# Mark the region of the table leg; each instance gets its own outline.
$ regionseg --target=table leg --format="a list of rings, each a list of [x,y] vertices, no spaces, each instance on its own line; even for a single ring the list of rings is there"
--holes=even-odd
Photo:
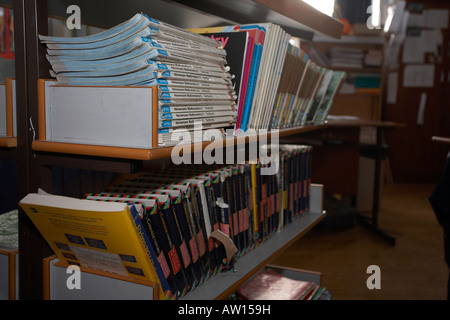
[[[373,197],[372,218],[370,222],[365,219],[360,220],[368,227],[386,240],[387,240],[390,245],[394,246],[396,242],[396,239],[382,230],[378,226],[379,203],[380,197],[380,191],[379,193],[380,185],[381,168],[382,154],[382,149],[383,137],[381,128],[377,128],[376,154],[375,163],[374,184]]]

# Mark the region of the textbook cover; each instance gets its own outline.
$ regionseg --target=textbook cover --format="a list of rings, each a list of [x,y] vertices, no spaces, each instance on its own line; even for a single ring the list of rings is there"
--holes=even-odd
[[[149,239],[143,228],[139,212],[140,208],[126,203],[112,202],[100,202],[46,194],[30,193],[18,203],[39,230],[59,259],[63,263],[117,274],[122,276],[154,282],[162,288],[159,292],[159,299],[172,299],[171,290],[165,278]]]
[[[172,214],[172,203],[168,195],[162,195],[158,197],[148,195],[135,195],[103,192],[95,194],[88,194],[86,199],[94,200],[92,199],[107,201],[145,201],[152,200],[157,202],[158,210],[153,213],[144,215],[144,220],[155,232],[156,237],[161,245],[162,250],[171,272],[174,276],[177,288],[176,298],[182,297],[188,292],[195,287],[195,280],[192,273],[187,273],[185,262],[186,255],[181,250],[180,243],[175,243],[172,232],[173,228],[168,225],[167,216]]]
[[[242,32],[247,34],[248,42],[253,44],[247,47],[246,58],[246,66],[244,69],[243,85],[240,94],[240,99],[239,103],[240,107],[236,124],[236,130],[240,129],[246,132],[247,124],[251,110],[255,89],[257,78],[265,36],[265,29],[261,25],[255,24],[249,25],[234,25],[222,27],[201,28],[193,29],[189,29],[190,31],[203,34],[216,33]]]
[[[230,68],[230,73],[234,76],[232,81],[237,96],[238,110],[241,110],[240,92],[244,92],[245,73],[247,54],[247,49],[249,38],[248,32],[213,32],[211,33],[203,33],[203,35],[210,37],[219,41],[222,43],[223,47],[227,52],[227,64]]]
[[[339,91],[340,87],[344,81],[346,77],[346,73],[341,71],[333,71],[333,75],[322,101],[316,112],[317,113],[314,119],[314,124],[323,124],[325,121],[333,104],[334,98]]]

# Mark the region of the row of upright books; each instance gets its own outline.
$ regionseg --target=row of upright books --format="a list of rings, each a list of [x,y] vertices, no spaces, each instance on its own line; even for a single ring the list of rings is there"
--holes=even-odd
[[[250,130],[279,129],[308,124],[323,123],[332,105],[333,98],[345,74],[341,72],[328,70],[317,65],[300,49],[289,43],[291,36],[278,25],[268,23],[185,30],[149,17],[144,14],[136,14],[133,18],[102,32],[85,37],[54,37],[40,35],[40,41],[47,47],[47,58],[51,67],[50,73],[61,85],[156,86],[158,90],[158,119],[159,145],[171,145],[170,134],[177,129],[185,129],[191,132],[196,125],[202,124],[202,129],[217,128],[233,128],[235,135],[244,133]]]
[[[63,263],[110,272],[129,277],[153,281],[161,287],[159,299],[179,299],[220,272],[230,272],[239,258],[260,245],[291,223],[309,212],[311,147],[282,145],[278,154],[270,159],[280,164],[276,175],[261,175],[263,167],[270,164],[265,161],[234,165],[217,165],[206,171],[198,166],[172,167],[160,172],[154,172],[125,177],[100,193],[92,193],[81,199],[45,194],[29,194],[19,203]]]

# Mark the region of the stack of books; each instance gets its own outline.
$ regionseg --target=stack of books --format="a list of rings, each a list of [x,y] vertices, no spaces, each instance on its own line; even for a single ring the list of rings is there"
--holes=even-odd
[[[364,60],[364,66],[367,67],[378,67],[378,68],[382,66],[383,59],[381,50],[368,50],[365,55]]]
[[[240,287],[237,291],[239,299],[246,300],[320,300],[326,297],[326,288],[318,285],[311,281],[296,280],[283,276],[271,269],[267,269],[259,273],[253,278]]]
[[[355,93],[366,94],[379,94],[380,92],[380,86],[381,82],[380,75],[378,74],[355,74],[354,77]]]
[[[334,68],[342,68],[357,69],[363,68],[365,54],[364,50],[356,48],[334,47],[327,51],[327,55],[330,61],[330,66]]]
[[[39,35],[40,40],[47,48],[47,58],[51,66],[50,73],[60,85],[104,86],[158,86],[158,113],[159,145],[163,146],[178,143],[171,141],[170,133],[177,129],[185,129],[191,133],[195,125],[201,125],[202,129],[228,127],[236,122],[236,94],[232,86],[232,76],[227,65],[226,54],[221,43],[211,38],[196,34],[149,17],[144,14],[136,14],[134,17],[112,28],[93,35],[81,37],[55,37]]]

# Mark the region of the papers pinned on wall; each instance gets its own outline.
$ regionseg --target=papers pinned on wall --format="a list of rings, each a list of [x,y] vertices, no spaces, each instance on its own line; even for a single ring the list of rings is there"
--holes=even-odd
[[[404,69],[403,76],[403,87],[434,87],[434,82],[435,66],[432,64],[419,64],[417,65],[406,65]]]
[[[402,52],[402,59],[403,63],[422,63],[426,62],[425,59],[427,53],[432,54],[427,58],[429,62],[437,62],[437,60],[440,60],[441,55],[440,50],[443,40],[443,36],[440,29],[421,29],[419,35],[410,36],[406,36],[405,39]]]
[[[424,10],[425,22],[425,27],[430,28],[447,29],[449,25],[449,10],[447,9],[427,9],[429,10]]]
[[[404,42],[402,54],[402,61],[405,63],[423,63],[425,54],[424,55],[425,49],[422,42],[422,37],[408,37],[410,36],[406,37]]]

